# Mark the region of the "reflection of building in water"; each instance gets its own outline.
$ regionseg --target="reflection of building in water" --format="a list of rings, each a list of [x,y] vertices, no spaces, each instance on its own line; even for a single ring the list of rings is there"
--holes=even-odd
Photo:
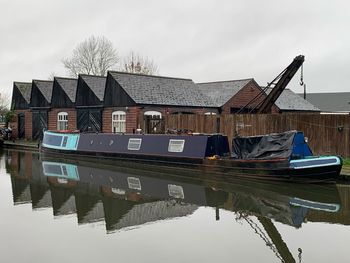
[[[11,178],[13,197],[13,201],[16,206],[18,204],[31,203],[31,199],[30,186],[29,181],[25,179],[14,177]]]
[[[90,223],[99,221],[103,221],[105,217],[104,214],[104,209],[101,197],[88,195],[86,193],[82,193],[76,192],[75,195],[76,207],[77,211],[78,223],[81,224]]]
[[[90,167],[95,164],[85,162],[85,165],[51,161],[42,163],[38,154],[8,151],[6,167],[11,173],[13,190],[14,203],[32,202],[33,209],[43,208],[52,206],[54,215],[64,215],[76,213],[78,218],[78,223],[82,224],[105,220],[107,230],[110,231],[126,227],[137,226],[150,222],[189,215],[195,211],[198,206],[208,206],[215,207],[217,212],[212,214],[219,220],[219,209],[221,209],[269,218],[285,224],[300,227],[303,222],[322,220],[322,214],[327,215],[337,222],[349,217],[350,213],[348,208],[343,206],[340,211],[342,215],[328,211],[314,210],[311,206],[316,203],[321,207],[326,203],[339,203],[338,190],[333,187],[322,187],[310,186],[291,189],[290,185],[278,184],[260,183],[238,180],[227,181],[199,179],[202,174],[196,174],[195,180],[188,178],[160,176],[153,171],[145,170],[130,170],[130,167],[115,166],[106,168]],[[343,198],[347,207],[349,207],[347,201]],[[336,214],[340,219],[335,219]]]
[[[137,226],[156,221],[170,219],[174,218],[187,216],[193,213],[199,207],[195,205],[182,203],[175,200],[161,200],[148,203],[138,204],[132,204],[130,201],[129,205],[123,207],[122,212],[118,209],[119,207],[110,203],[106,204],[105,202],[106,214],[106,227],[108,231],[121,229],[130,227]]]

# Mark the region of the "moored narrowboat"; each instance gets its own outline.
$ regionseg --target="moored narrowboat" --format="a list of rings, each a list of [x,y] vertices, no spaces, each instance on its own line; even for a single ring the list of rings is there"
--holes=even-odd
[[[294,131],[259,136],[241,137],[234,138],[232,144],[232,153],[230,152],[228,138],[220,134],[177,135],[133,134],[81,133],[77,132],[65,132],[45,131],[41,148],[42,152],[50,152],[111,157],[133,161],[150,161],[158,165],[194,165],[208,172],[231,174],[237,176],[265,179],[295,181],[305,181],[316,182],[334,180],[339,176],[342,165],[342,159],[337,156],[313,156],[302,132]]]

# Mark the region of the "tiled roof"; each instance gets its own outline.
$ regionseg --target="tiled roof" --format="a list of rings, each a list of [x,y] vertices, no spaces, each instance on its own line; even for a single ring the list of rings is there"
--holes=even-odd
[[[14,84],[20,92],[25,100],[28,104],[30,103],[31,95],[32,83],[18,82],[14,82]]]
[[[76,98],[77,83],[77,79],[63,78],[55,77],[55,78],[64,91],[72,102],[74,103]]]
[[[53,86],[53,81],[39,80],[33,80],[33,81],[36,85],[45,98],[50,104],[51,102]]]
[[[117,81],[130,97],[138,104],[143,104],[184,106],[205,107],[215,107],[214,102],[200,90],[198,86],[190,79],[185,79],[145,75],[120,72],[109,72],[113,78]]]
[[[246,85],[253,79],[245,79],[241,80],[223,81],[204,83],[199,83],[197,84],[200,88],[203,93],[211,98],[214,102],[217,107],[221,107],[222,106],[227,102],[235,95]]]
[[[320,111],[320,109],[315,106],[295,93],[289,89],[285,89],[275,103],[278,108],[282,110],[301,111]],[[273,89],[268,89],[267,94],[269,94],[269,92]]]
[[[85,75],[80,75],[81,77],[94,93],[100,101],[103,101],[104,99],[105,87],[106,81],[106,77],[101,76]]]
[[[315,105],[323,111],[338,112],[350,112],[350,92],[340,92],[338,93],[307,93],[306,96],[306,100]],[[302,96],[304,95],[300,94],[298,95]]]

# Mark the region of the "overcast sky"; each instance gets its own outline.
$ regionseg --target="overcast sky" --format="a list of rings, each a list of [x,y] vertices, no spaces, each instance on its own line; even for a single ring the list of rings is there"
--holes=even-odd
[[[302,1],[276,0],[252,1],[224,0],[220,1],[198,0],[130,0],[126,1],[82,0],[0,0],[0,92],[11,94],[14,81],[30,81],[34,79],[48,79],[51,73],[61,76],[66,76],[66,72],[62,64],[62,58],[68,57],[77,44],[92,35],[106,37],[112,41],[121,56],[133,50],[152,59],[159,67],[159,75],[186,78],[190,78],[197,82],[253,78],[262,86],[270,81],[289,65],[295,56],[301,54],[305,55],[304,78],[309,92],[319,92],[350,91],[349,84],[350,72],[350,1],[333,1],[307,0]],[[300,72],[298,72],[288,87],[295,92],[303,92],[299,85]]]

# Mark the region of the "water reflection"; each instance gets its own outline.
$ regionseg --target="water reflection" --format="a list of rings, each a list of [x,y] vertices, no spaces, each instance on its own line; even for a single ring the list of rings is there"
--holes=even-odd
[[[98,222],[104,222],[107,233],[112,233],[122,230],[128,230],[161,220],[183,217],[193,214],[200,206],[214,207],[213,219],[220,220],[220,210],[231,211],[235,213],[235,219],[248,225],[265,243],[282,262],[296,262],[273,222],[279,222],[297,228],[301,228],[304,222],[323,222],[344,224],[348,225],[350,221],[347,197],[350,192],[348,186],[322,185],[295,185],[280,183],[270,183],[242,180],[209,174],[204,171],[197,171],[186,169],[169,170],[165,167],[150,170],[148,166],[117,162],[100,164],[98,165],[90,160],[83,160],[75,161],[48,157],[33,153],[16,151],[6,151],[5,156],[7,172],[11,174],[12,191],[14,205],[26,203],[31,203],[34,210],[52,208],[54,216],[58,218],[62,216],[76,214],[78,224],[86,224]],[[343,206],[341,200],[347,202]]]

